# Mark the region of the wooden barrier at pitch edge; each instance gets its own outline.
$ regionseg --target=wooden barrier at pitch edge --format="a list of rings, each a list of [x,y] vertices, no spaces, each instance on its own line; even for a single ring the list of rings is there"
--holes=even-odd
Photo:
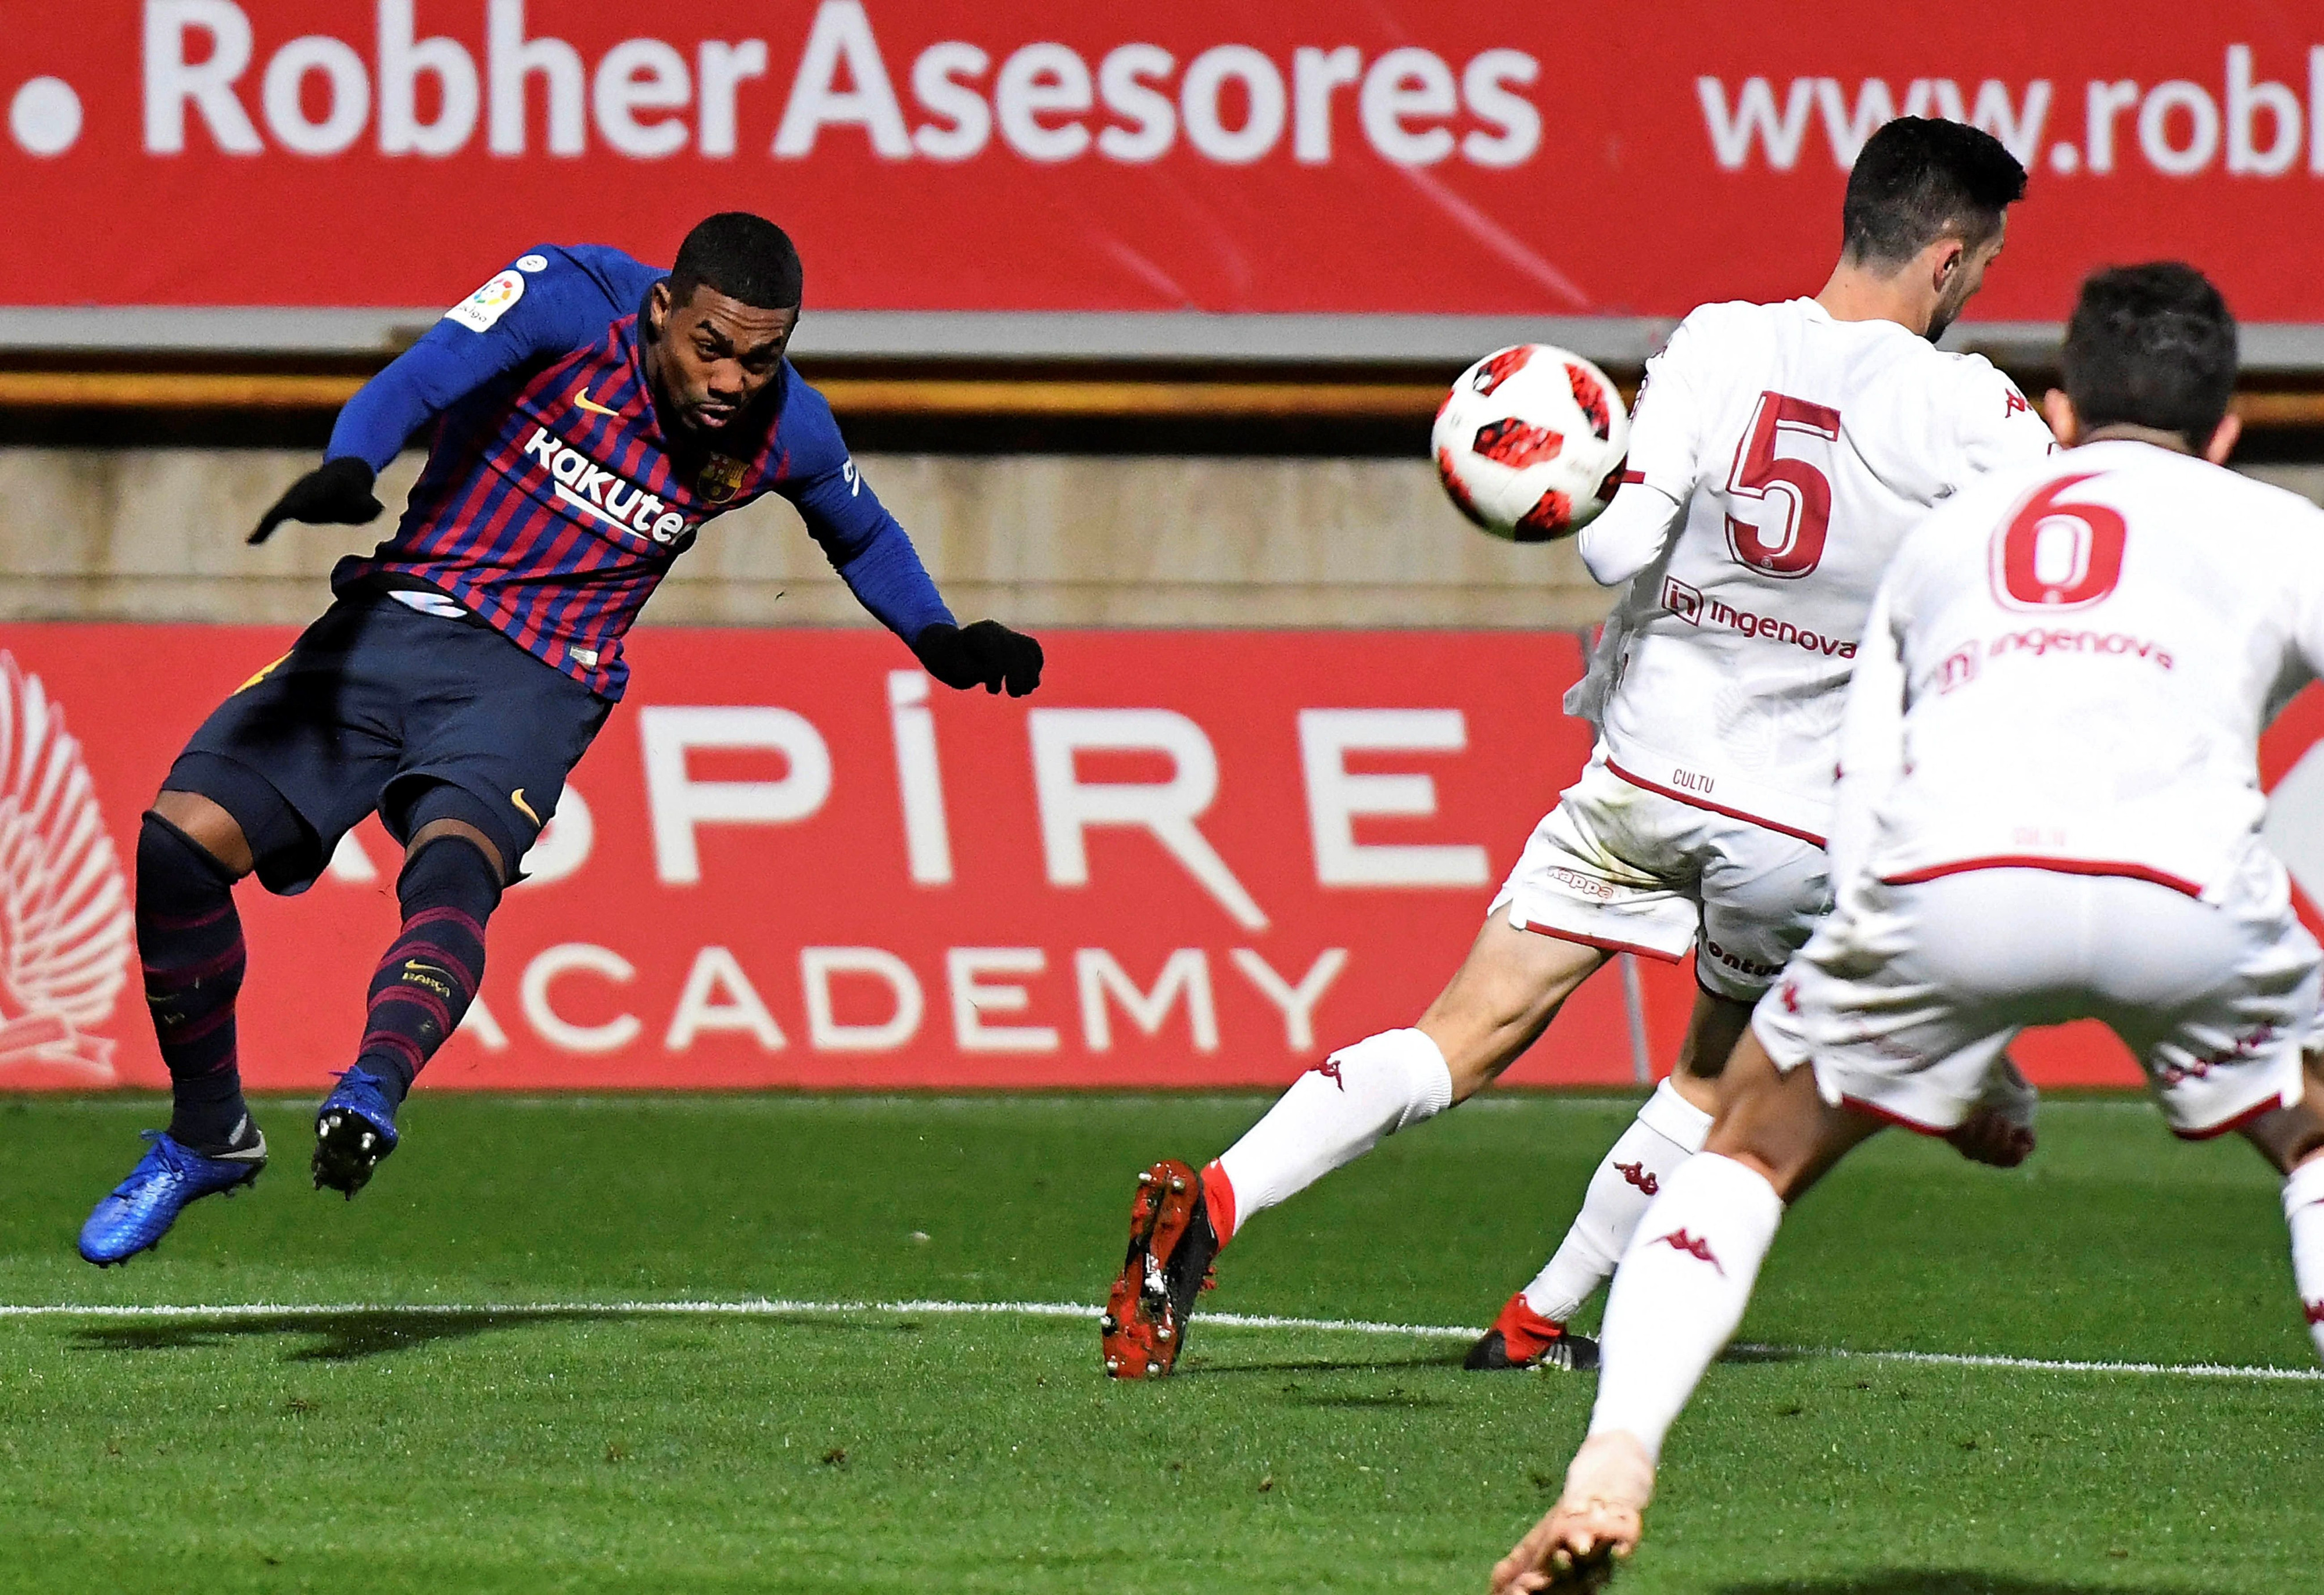
[[[1179,380],[855,376],[836,373],[816,383],[841,415],[1139,418],[1272,416],[1425,421],[1442,401],[1444,386],[1438,381]],[[337,409],[366,380],[357,374],[131,370],[0,370],[0,410],[246,410],[270,412]],[[2236,410],[2254,432],[2324,428],[2324,391],[2292,386],[2255,386],[2236,395]],[[1635,390],[1624,383],[1626,402]]]

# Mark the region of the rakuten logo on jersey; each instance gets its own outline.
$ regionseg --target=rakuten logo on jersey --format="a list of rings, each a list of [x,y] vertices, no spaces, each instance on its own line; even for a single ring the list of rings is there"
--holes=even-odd
[[[1664,606],[1679,619],[1691,625],[1714,624],[1753,637],[1796,646],[1810,652],[1852,660],[1858,644],[1798,627],[1794,623],[1740,610],[1714,596],[1708,596],[1686,583],[1666,576],[1662,596]]]
[[[1152,163],[1183,146],[1210,163],[1248,165],[1287,150],[1298,164],[1329,165],[1357,141],[1391,164],[1422,168],[1453,159],[1490,170],[1525,165],[1542,147],[1542,115],[1524,92],[1541,77],[1539,60],[1514,48],[1489,48],[1459,61],[1415,41],[1369,57],[1355,44],[1299,46],[1279,56],[1232,41],[1178,51],[1142,41],[1087,51],[1053,41],[943,40],[901,53],[881,41],[864,0],[821,0],[803,39],[624,39],[590,66],[569,41],[531,30],[525,0],[431,0],[432,19],[466,14],[460,33],[422,37],[414,0],[376,0],[372,27],[295,37],[263,51],[250,18],[257,0],[145,0],[143,44],[144,146],[149,153],[180,154],[195,124],[222,151],[253,156],[272,145],[310,158],[343,153],[373,131],[382,154],[445,157],[471,148],[481,128],[491,154],[521,156],[538,133],[552,156],[580,156],[591,138],[633,160],[663,160],[688,148],[715,160],[736,156],[745,119],[774,112],[777,60],[791,61],[769,152],[779,161],[809,159],[828,137],[864,141],[881,161],[969,161],[1001,144],[1027,161]]]
[[[623,534],[663,547],[683,548],[692,534],[683,515],[669,508],[661,499],[599,465],[543,428],[538,428],[523,446],[523,456],[539,461],[551,477],[554,496],[588,520]]]

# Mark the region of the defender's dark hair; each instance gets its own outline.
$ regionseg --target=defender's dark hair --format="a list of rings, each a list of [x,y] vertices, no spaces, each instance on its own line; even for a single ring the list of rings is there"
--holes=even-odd
[[[746,211],[715,214],[696,226],[683,240],[669,280],[674,303],[688,303],[696,288],[701,285],[754,308],[771,309],[797,309],[803,301],[803,272],[798,254],[784,230],[764,218]]]
[[[2027,182],[2025,169],[1997,139],[1981,130],[1953,121],[1907,116],[1886,123],[1865,144],[1851,171],[1843,206],[1844,253],[1850,261],[1879,269],[1899,267],[1941,239],[1955,235],[1974,245],[1993,235],[2007,207],[2024,198]]]
[[[2085,429],[2126,423],[2175,433],[2199,452],[2206,446],[2229,408],[2238,368],[2236,324],[2221,294],[2199,271],[2177,261],[2102,269],[2086,280],[2067,329],[2061,361],[2064,387]]]

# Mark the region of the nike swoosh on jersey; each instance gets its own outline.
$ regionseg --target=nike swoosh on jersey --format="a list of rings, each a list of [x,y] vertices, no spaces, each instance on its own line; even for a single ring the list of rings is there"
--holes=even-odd
[[[619,417],[622,412],[618,410],[604,406],[592,401],[586,386],[576,394],[575,402],[577,407],[588,412],[612,417]]]
[[[511,795],[511,802],[537,827],[544,824],[524,797],[524,788],[520,788],[513,790]]]
[[[450,972],[419,961],[407,958],[403,966],[406,971],[450,979]]]

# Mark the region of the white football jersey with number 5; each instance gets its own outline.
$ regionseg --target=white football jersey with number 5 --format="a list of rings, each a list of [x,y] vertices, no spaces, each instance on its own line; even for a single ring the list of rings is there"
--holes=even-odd
[[[2046,456],[2052,435],[2015,387],[1983,357],[1949,354],[1891,320],[1839,321],[1809,298],[1773,304],[1722,303],[1695,309],[1648,365],[1633,422],[1627,482],[1641,482],[1685,507],[1683,522],[1618,603],[1587,679],[1566,705],[1597,721],[1608,761],[1628,781],[1821,844],[1828,834],[1843,697],[1876,586],[1901,538],[1928,511],[1989,472]]]
[[[1902,546],[1878,597],[1848,706],[1835,869],[1904,882],[1972,868],[2026,866],[2149,879],[2201,897],[2216,894],[2253,855],[2264,811],[2255,742],[2273,710],[2324,667],[2324,512],[2300,497],[2185,456],[2140,442],[2107,440],[1978,485],[1928,519]]]

